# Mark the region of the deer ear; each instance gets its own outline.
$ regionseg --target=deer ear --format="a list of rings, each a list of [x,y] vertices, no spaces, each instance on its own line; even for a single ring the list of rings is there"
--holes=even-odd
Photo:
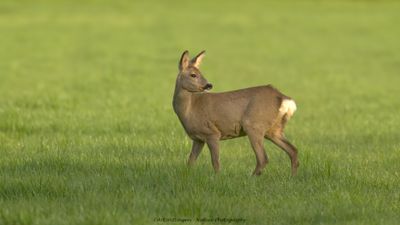
[[[188,67],[189,67],[190,60],[189,57],[189,53],[186,49],[186,51],[184,51],[181,57],[179,64],[179,70],[182,70],[187,68]]]
[[[198,69],[199,69],[199,67],[201,63],[203,58],[204,58],[205,54],[205,50],[202,51],[195,57],[191,60],[191,64]]]

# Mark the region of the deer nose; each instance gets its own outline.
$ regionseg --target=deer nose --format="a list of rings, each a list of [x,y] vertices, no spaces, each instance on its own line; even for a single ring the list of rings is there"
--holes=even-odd
[[[209,90],[212,89],[213,85],[211,83],[207,83],[204,87],[205,90]]]

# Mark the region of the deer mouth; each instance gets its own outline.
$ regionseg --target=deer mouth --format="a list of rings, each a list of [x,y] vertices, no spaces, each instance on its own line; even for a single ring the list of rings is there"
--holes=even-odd
[[[211,83],[207,83],[203,88],[204,91],[207,91],[212,89],[213,85]]]

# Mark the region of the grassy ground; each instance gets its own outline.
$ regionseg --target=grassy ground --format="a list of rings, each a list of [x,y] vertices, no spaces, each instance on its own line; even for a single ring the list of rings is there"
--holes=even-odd
[[[157,222],[157,218],[191,219],[186,224],[200,224],[196,219],[244,219],[234,224],[397,224],[400,219],[400,113],[400,42],[400,4],[393,2],[290,2],[272,3],[256,2],[174,1],[131,3],[127,1],[28,1],[4,0],[0,5],[0,224],[183,224],[183,222]],[[219,175],[213,174],[208,150],[203,151],[195,168],[188,170],[185,165],[191,144],[173,112],[171,104],[178,58],[185,48],[194,53],[206,48],[208,53],[203,65],[203,73],[214,86],[214,91],[222,91],[263,84],[271,83],[296,100],[298,110],[286,129],[288,136],[300,151],[300,165],[298,177],[290,177],[290,163],[285,153],[269,143],[265,144],[271,162],[261,177],[250,177],[255,165],[255,157],[246,138],[221,142],[221,171]],[[203,222],[207,224],[220,224],[224,221]]]

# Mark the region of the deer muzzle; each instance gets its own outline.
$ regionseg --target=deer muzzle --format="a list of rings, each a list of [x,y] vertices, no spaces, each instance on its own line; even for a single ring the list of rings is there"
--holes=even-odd
[[[203,88],[204,90],[208,90],[212,89],[213,85],[211,83],[207,83]]]

